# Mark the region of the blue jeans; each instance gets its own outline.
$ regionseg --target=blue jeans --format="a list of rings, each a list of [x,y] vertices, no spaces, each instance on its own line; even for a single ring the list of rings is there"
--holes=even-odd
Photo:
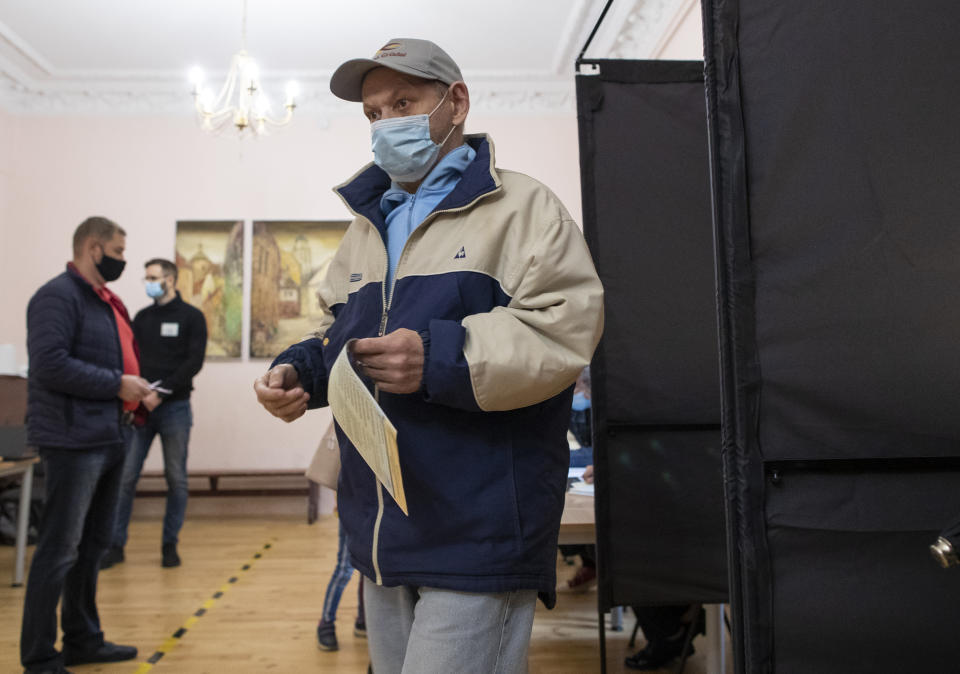
[[[137,485],[145,459],[155,436],[160,434],[164,461],[164,473],[167,485],[166,509],[163,524],[162,543],[176,543],[184,520],[188,496],[187,457],[190,431],[192,424],[192,413],[189,399],[163,402],[150,413],[144,426],[135,428],[126,457],[116,524],[112,547],[124,547],[127,541],[127,532]]]
[[[326,589],[322,613],[322,620],[327,623],[335,622],[337,609],[344,589],[353,575],[354,570],[351,564],[347,547],[347,536],[340,522],[338,537],[337,565]],[[358,621],[364,623],[363,590],[361,578],[358,590]]]
[[[111,542],[124,462],[125,444],[89,449],[40,448],[45,472],[45,508],[40,535],[32,561],[25,597],[20,647],[22,665],[29,670],[53,669],[63,661],[55,648],[57,636],[56,608],[62,596],[61,619],[64,647],[76,651],[97,649],[104,642],[95,600],[100,559]]]

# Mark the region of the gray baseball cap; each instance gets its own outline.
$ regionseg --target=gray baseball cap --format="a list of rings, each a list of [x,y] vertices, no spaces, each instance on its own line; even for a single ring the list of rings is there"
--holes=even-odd
[[[362,82],[367,73],[377,67],[387,67],[393,70],[429,80],[437,80],[448,85],[463,79],[458,66],[449,55],[433,42],[426,40],[404,38],[392,39],[378,50],[371,59],[362,58],[346,61],[336,69],[330,81],[330,88],[333,94],[342,99],[354,102],[361,102]]]

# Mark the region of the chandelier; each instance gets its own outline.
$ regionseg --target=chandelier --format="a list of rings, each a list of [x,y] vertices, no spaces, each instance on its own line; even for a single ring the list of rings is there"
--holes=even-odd
[[[194,67],[190,74],[195,108],[201,129],[217,135],[233,125],[241,137],[248,135],[259,136],[266,134],[269,129],[286,125],[291,121],[296,105],[295,101],[300,89],[295,81],[287,82],[284,106],[285,111],[281,117],[273,117],[270,102],[261,86],[258,67],[246,50],[247,0],[243,0],[241,48],[232,58],[228,75],[219,93],[215,96],[212,89],[204,86],[203,74],[199,67]]]

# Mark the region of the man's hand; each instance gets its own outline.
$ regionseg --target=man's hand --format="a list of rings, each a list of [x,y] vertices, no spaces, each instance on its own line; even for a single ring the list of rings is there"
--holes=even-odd
[[[273,415],[289,423],[300,417],[305,413],[310,396],[304,390],[300,384],[298,375],[294,367],[289,364],[281,364],[269,370],[254,382],[254,388],[259,402]]]
[[[164,401],[154,389],[142,400],[143,405],[145,406],[147,410],[152,412],[155,409]]]
[[[588,484],[592,484],[594,480],[594,468],[592,464],[586,467],[584,472],[581,478],[584,482]]]
[[[424,354],[423,343],[418,333],[408,329],[400,329],[382,337],[359,339],[353,344],[353,354],[358,364],[362,367],[364,374],[374,381],[381,391],[399,394],[414,393],[420,389],[423,374]]]
[[[147,381],[139,376],[127,374],[123,374],[121,378],[121,384],[117,395],[123,400],[129,402],[140,401],[147,397],[152,391]]]

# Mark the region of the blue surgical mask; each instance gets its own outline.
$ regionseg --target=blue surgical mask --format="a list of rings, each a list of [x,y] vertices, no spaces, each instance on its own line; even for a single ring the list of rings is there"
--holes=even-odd
[[[582,392],[574,393],[572,405],[572,409],[576,411],[583,411],[591,407],[591,401]]]
[[[426,176],[436,163],[441,146],[448,140],[456,125],[451,130],[440,144],[434,143],[431,137],[429,120],[446,98],[446,93],[431,113],[378,120],[371,124],[372,148],[375,163],[387,173],[393,181],[400,183],[414,183]]]
[[[165,291],[162,281],[147,281],[145,284],[146,293],[150,298],[157,299],[165,295]]]

